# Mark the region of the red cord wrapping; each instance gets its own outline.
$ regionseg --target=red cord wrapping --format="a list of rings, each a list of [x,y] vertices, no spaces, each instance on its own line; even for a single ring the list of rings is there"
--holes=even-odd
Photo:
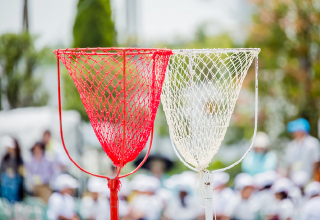
[[[59,59],[62,61],[68,70],[79,92],[89,118],[96,135],[104,150],[113,162],[115,166],[119,167],[116,178],[117,178],[122,167],[127,163],[135,159],[144,147],[149,137],[151,130],[153,135],[153,124],[158,106],[160,101],[160,96],[165,73],[169,58],[172,53],[171,50],[150,49],[100,48],[89,48],[85,49],[77,49],[55,50],[54,52],[58,59],[58,68],[59,70]],[[85,172],[98,177],[110,179],[107,177],[90,173],[77,164],[70,156],[64,144],[61,119],[60,76],[58,69],[59,97],[59,105],[61,136],[63,145],[71,161],[80,169]],[[120,178],[134,173],[146,160],[147,155],[144,161],[131,173],[119,177]],[[152,140],[151,141],[147,156],[150,151]]]

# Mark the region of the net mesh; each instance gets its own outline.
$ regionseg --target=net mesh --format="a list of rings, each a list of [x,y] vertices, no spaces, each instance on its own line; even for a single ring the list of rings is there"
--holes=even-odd
[[[169,58],[171,54],[171,50],[149,49],[130,49],[101,48],[97,49],[78,49],[56,50],[55,53],[59,59],[63,62],[74,82],[89,118],[94,131],[104,150],[113,162],[115,166],[122,166],[135,159],[145,146],[150,134],[160,100],[160,96],[167,66]]]
[[[241,50],[233,49],[214,49],[210,50],[179,50],[174,52],[170,59],[161,99],[169,128],[171,138],[181,156],[190,164],[199,169],[203,169],[207,167],[218,150],[227,130],[234,107],[236,102],[244,79],[253,60],[258,54],[260,50],[252,49],[245,49]]]

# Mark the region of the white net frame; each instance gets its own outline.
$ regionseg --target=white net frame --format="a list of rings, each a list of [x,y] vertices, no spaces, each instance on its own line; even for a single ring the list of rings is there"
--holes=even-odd
[[[254,131],[251,145],[244,155],[235,163],[225,168],[213,171],[212,172],[227,170],[241,162],[244,157],[248,154],[252,147],[257,128],[258,90],[258,60],[259,48],[241,48],[237,49],[191,49],[173,50],[168,66],[161,97],[163,107],[169,127],[170,136],[173,148],[178,157],[186,166],[195,171],[206,171],[207,167],[218,150],[225,135],[244,79],[254,59],[255,59],[255,114]]]

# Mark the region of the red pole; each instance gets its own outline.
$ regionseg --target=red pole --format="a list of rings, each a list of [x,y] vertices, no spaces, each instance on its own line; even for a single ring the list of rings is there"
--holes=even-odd
[[[110,220],[118,220],[119,218],[119,213],[118,208],[119,204],[118,195],[118,191],[120,187],[120,180],[117,178],[113,179],[110,179],[108,182],[108,186],[110,189]]]

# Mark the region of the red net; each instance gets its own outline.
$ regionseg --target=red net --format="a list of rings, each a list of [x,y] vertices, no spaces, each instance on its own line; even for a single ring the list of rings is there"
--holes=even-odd
[[[74,82],[77,88],[95,133],[104,150],[113,162],[115,166],[123,166],[127,163],[135,159],[145,146],[150,134],[160,100],[160,96],[167,66],[169,58],[172,53],[171,50],[163,49],[136,49],[100,48],[94,49],[88,48],[86,49],[74,49],[58,50],[54,51],[57,57],[63,62]]]

